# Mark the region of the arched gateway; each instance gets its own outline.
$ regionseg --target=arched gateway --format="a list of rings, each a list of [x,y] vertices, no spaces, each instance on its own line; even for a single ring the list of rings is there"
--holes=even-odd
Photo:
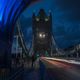
[[[4,68],[7,67],[7,69],[10,65],[10,61],[11,61],[10,59],[11,57],[10,58],[11,54],[10,56],[12,42],[13,34],[14,26],[16,21],[19,16],[27,6],[31,4],[32,2],[37,1],[39,0],[0,0],[0,68]]]

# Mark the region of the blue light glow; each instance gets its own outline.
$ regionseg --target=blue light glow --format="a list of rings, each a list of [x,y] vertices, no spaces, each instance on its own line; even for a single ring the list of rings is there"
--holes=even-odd
[[[26,2],[28,5],[31,1],[32,3],[32,0],[25,0],[25,3],[24,0],[0,0],[0,22],[2,22],[2,25],[7,27],[8,26],[12,25],[13,24],[11,23],[16,24],[12,22],[14,21],[12,20],[16,21],[13,19],[17,19],[15,18],[17,14],[18,16],[24,8],[25,5],[27,8]],[[24,3],[24,4],[23,5],[23,3]],[[3,28],[3,27],[2,26],[2,28]]]
[[[0,55],[3,55],[0,57],[1,59],[0,64],[0,68],[5,68],[5,67],[9,68],[10,66],[10,59],[11,61],[10,55],[9,57],[10,53],[11,53],[12,42],[13,36],[14,26],[16,22],[17,19],[22,12],[29,4],[33,2],[33,0],[0,0]],[[5,56],[5,54],[9,56],[6,56],[6,57]],[[4,59],[5,61],[4,63]],[[25,1],[27,2],[24,2]],[[5,59],[4,58],[7,58]]]
[[[2,21],[3,14],[4,8],[2,5],[3,5],[4,1],[2,0],[0,0],[0,21]]]
[[[22,12],[24,9],[25,8],[31,3],[34,1],[32,0],[0,0],[0,45],[3,41],[6,45],[5,47],[7,48],[9,45],[7,44],[11,42],[8,42],[12,40],[13,32],[12,33],[13,30],[11,29],[15,29],[12,27],[14,26],[16,21],[18,17]],[[0,52],[2,50],[3,51],[1,48],[0,49]],[[0,46],[1,47],[3,46]]]

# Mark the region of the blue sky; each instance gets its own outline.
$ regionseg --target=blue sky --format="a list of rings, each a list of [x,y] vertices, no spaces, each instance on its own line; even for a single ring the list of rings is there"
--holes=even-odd
[[[51,10],[53,18],[53,33],[56,43],[59,46],[57,47],[64,48],[69,48],[67,47],[72,46],[80,43],[80,4],[79,6],[80,2],[79,0],[42,0],[38,2],[37,2],[32,5],[31,5],[22,13],[20,17],[21,21],[21,26],[23,27],[21,27],[24,34],[27,45],[30,44],[30,43],[32,39],[32,28],[31,30],[32,24],[32,15],[34,11],[36,14],[37,15],[41,7],[42,8],[43,8],[48,15],[49,11],[50,10]]]

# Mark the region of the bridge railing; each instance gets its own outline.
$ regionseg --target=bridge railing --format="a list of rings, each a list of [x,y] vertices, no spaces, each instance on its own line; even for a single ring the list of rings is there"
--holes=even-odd
[[[24,70],[21,66],[21,68],[16,69],[18,68],[12,70],[11,73],[7,79],[8,80],[23,80],[23,76]]]

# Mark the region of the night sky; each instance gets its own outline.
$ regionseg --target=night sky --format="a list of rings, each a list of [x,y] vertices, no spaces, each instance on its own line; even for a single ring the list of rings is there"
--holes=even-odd
[[[23,31],[27,46],[29,46],[31,42],[32,38],[32,15],[34,11],[36,14],[37,15],[40,9],[43,8],[46,12],[47,15],[49,12],[49,10],[51,10],[53,18],[53,33],[55,41],[57,46],[61,48],[69,48],[67,47],[72,46],[80,43],[80,0],[42,0],[38,2],[37,2],[32,5],[31,5],[22,13],[20,17],[21,27],[22,31]]]

